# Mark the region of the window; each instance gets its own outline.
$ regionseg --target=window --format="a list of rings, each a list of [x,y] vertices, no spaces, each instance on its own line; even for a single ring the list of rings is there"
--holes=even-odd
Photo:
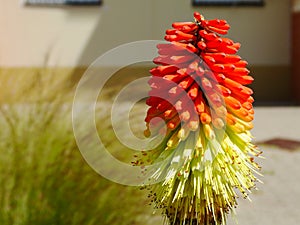
[[[253,5],[260,6],[264,5],[264,1],[262,0],[193,0],[193,4],[194,6],[207,5],[246,5],[250,6]]]
[[[100,5],[102,2],[102,0],[25,0],[24,3],[24,4],[29,5],[65,5]]]

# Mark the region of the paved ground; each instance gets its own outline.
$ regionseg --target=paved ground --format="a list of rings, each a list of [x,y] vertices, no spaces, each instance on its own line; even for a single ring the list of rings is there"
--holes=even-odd
[[[259,186],[260,190],[252,194],[252,203],[240,199],[237,211],[237,217],[240,225],[273,225],[300,224],[300,149],[292,151],[288,151],[287,149],[280,147],[265,145],[260,145],[266,159],[260,162],[264,169],[262,171],[264,175],[262,179],[264,184]],[[256,108],[255,127],[252,134],[255,136],[255,141],[260,142],[277,138],[282,138],[290,140],[300,141],[300,108],[290,107],[281,108],[279,107],[261,107]],[[229,224],[236,224],[230,221]]]
[[[255,116],[253,133],[256,141],[260,141],[276,137],[280,137],[298,140],[300,141],[300,107],[255,107]]]
[[[264,176],[262,179],[264,183],[263,185],[259,185],[259,191],[254,192],[251,196],[252,202],[240,199],[237,211],[237,217],[240,225],[276,225],[295,224],[299,224],[300,218],[300,209],[299,205],[300,199],[300,166],[299,162],[300,158],[300,151],[294,152],[288,152],[278,148],[262,146],[266,160],[262,163]],[[233,221],[228,224],[235,224]]]
[[[259,161],[263,168],[262,172],[264,176],[260,179],[265,183],[258,185],[259,191],[254,191],[251,196],[252,202],[243,199],[239,199],[239,204],[236,211],[239,225],[283,225],[300,224],[300,148],[293,151],[280,147],[262,144],[258,146],[263,150],[265,159]],[[277,138],[285,139],[289,140],[300,141],[300,108],[292,107],[257,107],[255,119],[254,123],[255,127],[252,132],[255,137],[254,141],[260,143]],[[151,224],[162,224],[162,219],[158,216],[150,219]],[[233,225],[237,223],[229,217],[228,225]]]

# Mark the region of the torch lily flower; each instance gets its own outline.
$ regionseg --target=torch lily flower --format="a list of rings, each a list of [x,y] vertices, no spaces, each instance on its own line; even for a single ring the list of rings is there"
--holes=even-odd
[[[169,42],[157,45],[159,56],[153,60],[157,66],[150,70],[151,76],[149,83],[151,90],[146,103],[150,106],[145,119],[147,127],[145,131],[145,136],[165,135],[164,141],[152,150],[143,154],[142,158],[135,163],[141,164],[161,162],[161,166],[149,176],[151,180],[162,180],[151,186],[151,192],[150,196],[156,207],[162,209],[170,224],[179,225],[197,225],[226,224],[226,215],[234,210],[237,203],[238,191],[247,199],[258,178],[254,175],[260,168],[253,158],[262,154],[255,145],[251,143],[252,137],[250,133],[254,112],[252,105],[254,100],[252,96],[253,92],[247,85],[252,83],[253,79],[249,74],[246,61],[236,54],[241,45],[228,38],[221,36],[227,34],[230,27],[226,21],[217,19],[207,20],[199,13],[195,11],[194,16],[195,22],[176,22],[172,24],[173,29],[166,30],[165,40]],[[157,116],[161,120],[154,120]]]

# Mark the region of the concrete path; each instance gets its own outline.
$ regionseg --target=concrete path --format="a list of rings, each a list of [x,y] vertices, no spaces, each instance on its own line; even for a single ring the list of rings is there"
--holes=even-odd
[[[240,225],[273,225],[300,224],[300,149],[293,151],[274,146],[264,145],[259,145],[264,153],[265,160],[259,160],[263,168],[261,173],[265,176],[261,178],[264,183],[263,185],[258,185],[259,189],[251,195],[252,203],[246,200],[239,199],[239,205],[237,209],[237,218]],[[293,140],[300,141],[300,108],[292,107],[259,107],[255,109],[256,114],[254,124],[253,134],[256,142],[261,142],[275,138],[283,138]],[[232,225],[236,222],[230,221],[229,224]]]
[[[260,144],[259,147],[264,152],[263,155],[266,159],[258,161],[262,167],[262,173],[264,176],[260,178],[265,184],[258,184],[259,191],[255,191],[250,195],[252,202],[242,199],[238,199],[238,206],[236,210],[238,223],[240,225],[292,225],[300,224],[300,149],[291,151],[275,146]],[[252,133],[255,137],[254,142],[259,143],[276,138],[280,138],[292,140],[300,141],[300,107],[257,107],[255,116],[254,127]],[[160,215],[149,217],[148,224],[154,224],[158,225],[163,224]],[[236,225],[235,220],[228,216],[228,225]]]

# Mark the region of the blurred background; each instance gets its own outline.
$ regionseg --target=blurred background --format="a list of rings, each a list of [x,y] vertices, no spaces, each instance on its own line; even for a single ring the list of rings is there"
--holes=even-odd
[[[252,74],[256,80],[253,85],[257,104],[293,104],[296,100],[299,104],[299,94],[293,94],[293,86],[297,82],[297,67],[292,74],[292,62],[299,60],[299,36],[297,32],[299,25],[299,18],[296,13],[299,8],[299,1],[279,0],[266,0],[263,7],[247,6],[205,6],[193,7],[191,1],[170,0],[160,1],[150,1],[130,0],[126,1],[106,0],[101,6],[87,7],[35,7],[29,6],[23,7],[20,0],[13,0],[9,1],[1,0],[0,19],[2,29],[0,43],[0,68],[23,68],[27,69],[46,66],[53,69],[64,68],[72,69],[87,66],[103,53],[121,44],[138,40],[145,40],[150,39],[161,40],[164,35],[164,31],[171,26],[172,21],[178,21],[191,20],[193,11],[200,10],[207,18],[224,17],[231,25],[229,36],[233,39],[242,43],[240,55],[249,61]]]
[[[299,159],[299,153],[294,151],[300,146],[299,118],[300,88],[300,0],[265,0],[264,6],[193,6],[191,1],[175,0],[103,0],[102,5],[90,6],[39,6],[25,5],[19,0],[0,0],[0,128],[0,225],[23,224],[125,224],[161,224],[160,215],[152,215],[152,208],[148,206],[147,194],[134,187],[125,187],[106,180],[95,173],[83,160],[76,146],[72,131],[70,110],[76,84],[88,66],[102,54],[118,45],[140,40],[162,40],[166,29],[170,28],[173,21],[190,21],[194,11],[199,11],[208,19],[221,18],[226,19],[231,26],[229,37],[243,44],[239,54],[249,62],[249,68],[256,81],[252,84],[257,112],[254,133],[257,142],[273,146],[266,172],[267,179],[283,169],[293,174],[299,167],[289,169],[274,166],[274,158]],[[256,197],[262,201],[259,207],[267,207],[264,202],[273,205],[290,205],[291,221],[299,222],[299,216],[296,212],[299,191],[286,189],[286,193],[294,194],[294,198],[280,198],[276,202],[260,198],[264,192],[259,192]],[[136,74],[149,70],[147,66],[139,66],[121,72],[125,83]],[[112,81],[103,97],[109,98],[123,83]],[[104,138],[112,149],[120,148],[119,144],[112,145],[113,134],[106,132]],[[252,216],[242,214],[242,224],[253,224]],[[263,212],[253,204],[244,206],[244,211]],[[270,188],[283,183],[279,182],[280,177],[269,179]],[[276,219],[271,224],[282,224],[284,220]],[[279,196],[281,192],[276,189],[273,196]],[[254,222],[258,224],[269,224],[265,218],[265,222]],[[296,181],[293,177],[284,184]],[[129,156],[124,156],[124,160],[131,160]],[[99,116],[99,123],[105,119]],[[281,174],[283,178],[291,175]],[[292,150],[286,151],[282,154],[282,149]],[[283,218],[284,211],[278,217]],[[289,166],[288,159],[285,165]]]

